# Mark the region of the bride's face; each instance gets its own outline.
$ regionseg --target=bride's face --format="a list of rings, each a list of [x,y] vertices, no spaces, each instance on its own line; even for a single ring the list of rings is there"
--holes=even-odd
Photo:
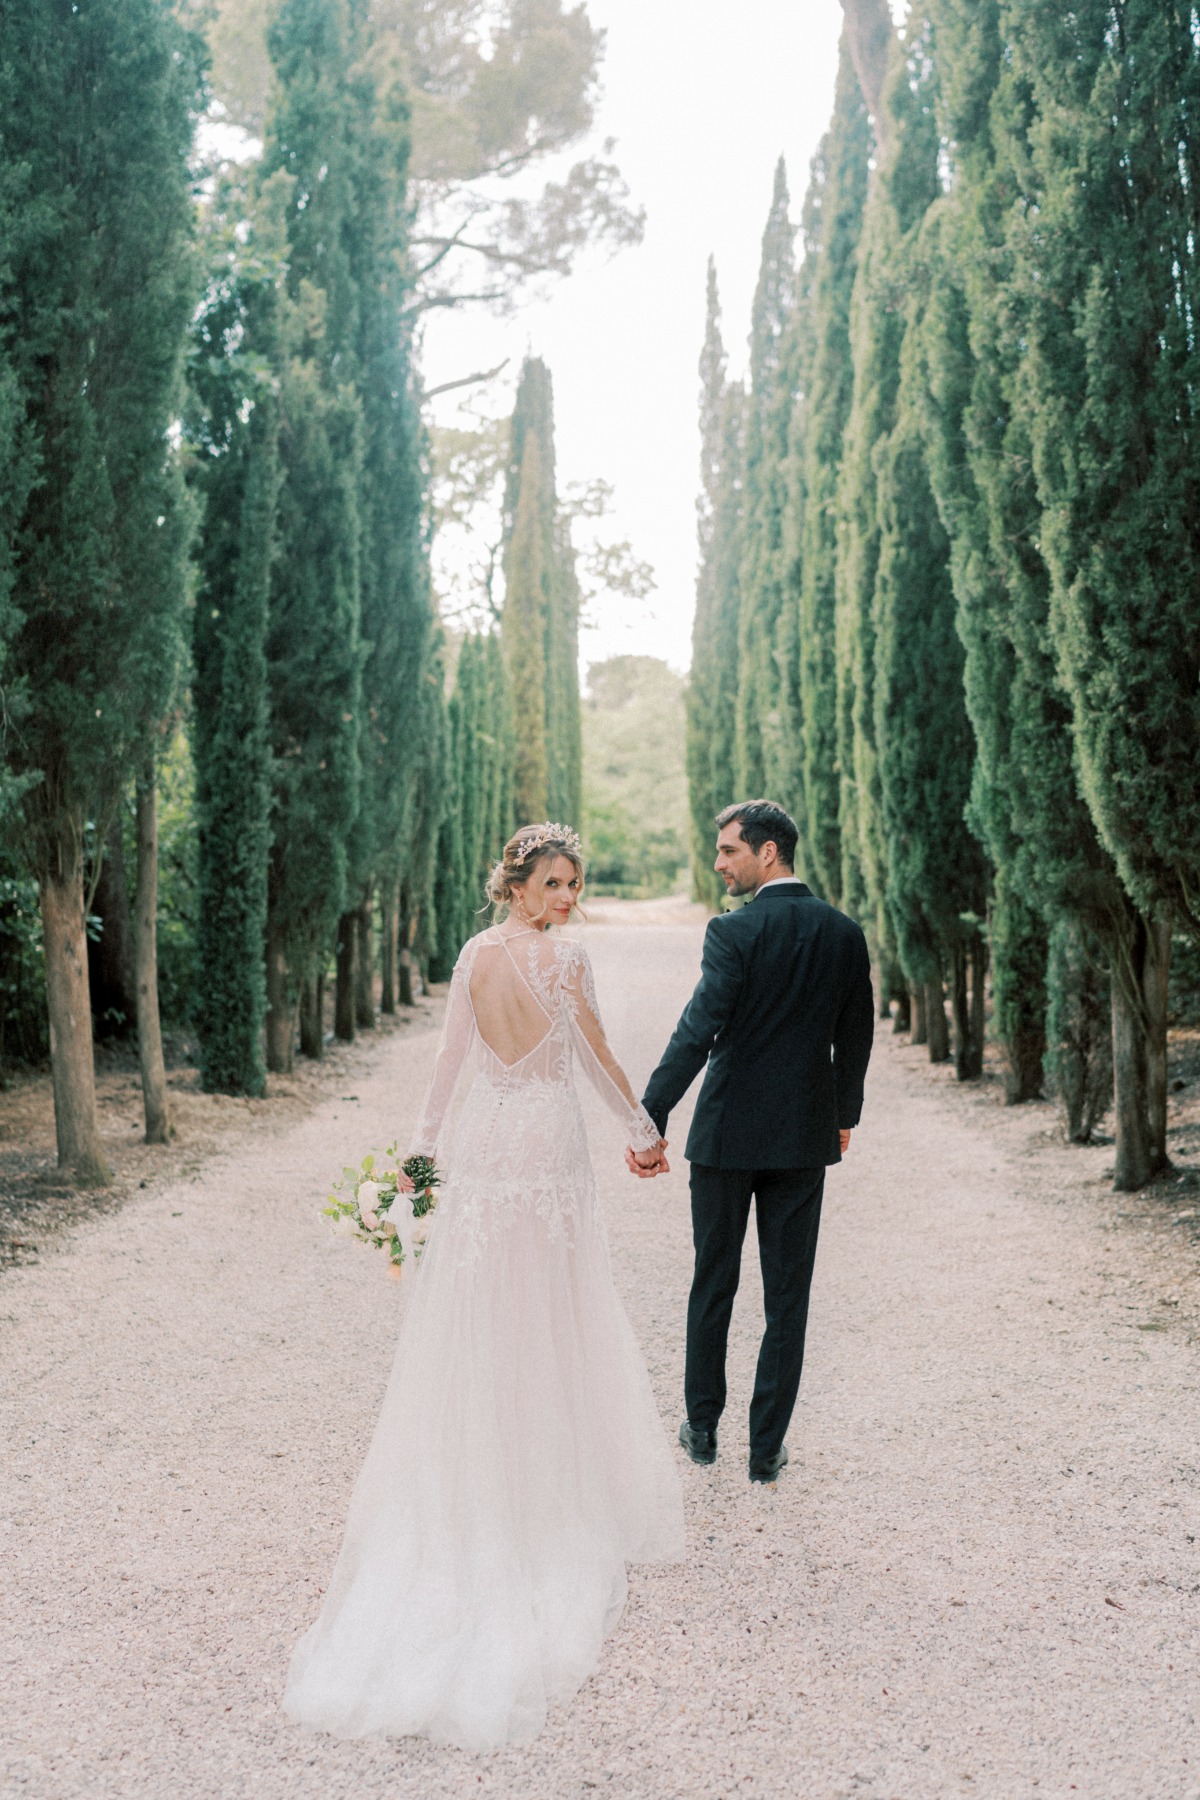
[[[529,923],[541,927],[566,924],[582,890],[582,879],[570,858],[560,855],[539,865],[523,887],[517,890],[523,910]]]

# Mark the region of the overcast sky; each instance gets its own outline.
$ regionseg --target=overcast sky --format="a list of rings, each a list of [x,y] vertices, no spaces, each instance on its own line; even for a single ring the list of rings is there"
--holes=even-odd
[[[716,256],[731,371],[744,370],[750,307],[776,159],[786,156],[794,219],[799,215],[811,159],[831,114],[842,8],[835,0],[664,0],[587,0],[589,16],[608,33],[597,138],[617,138],[616,160],[648,219],[643,245],[561,283],[549,300],[503,323],[482,315],[440,316],[428,326],[422,365],[428,386],[531,352],[546,358],[555,384],[559,485],[601,477],[615,486],[617,514],[611,530],[654,566],[659,587],[645,610],[619,601],[584,638],[584,662],[629,652],[658,655],[682,671],[689,665],[695,570],[695,499],[698,482],[697,367],[703,333],[705,267],[710,252]],[[434,403],[443,419],[453,415],[452,396]],[[500,413],[507,397],[497,389],[493,407]]]

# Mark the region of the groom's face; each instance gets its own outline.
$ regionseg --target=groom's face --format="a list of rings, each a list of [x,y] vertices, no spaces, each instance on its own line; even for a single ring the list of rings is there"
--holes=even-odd
[[[720,830],[714,869],[725,883],[728,893],[734,897],[755,893],[762,881],[764,872],[761,853],[756,854],[743,837],[740,821],[734,821]]]

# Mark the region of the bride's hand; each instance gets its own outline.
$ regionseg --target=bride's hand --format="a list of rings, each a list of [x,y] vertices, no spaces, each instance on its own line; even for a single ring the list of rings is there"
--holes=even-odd
[[[630,1172],[643,1179],[670,1172],[665,1153],[668,1143],[664,1138],[654,1148],[636,1151],[631,1147],[627,1148],[625,1154],[626,1164]]]
[[[415,1185],[411,1177],[406,1174],[403,1170],[398,1171],[397,1188],[399,1192],[410,1194],[415,1192]]]

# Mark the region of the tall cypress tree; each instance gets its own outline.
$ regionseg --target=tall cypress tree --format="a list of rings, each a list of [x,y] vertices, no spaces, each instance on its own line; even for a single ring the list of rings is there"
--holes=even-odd
[[[501,627],[515,730],[514,799],[519,822],[542,819],[556,812],[569,824],[578,818],[581,800],[582,743],[578,680],[579,592],[571,546],[556,494],[552,386],[549,370],[540,359],[528,358],[523,368],[512,416],[509,465],[505,489],[504,604]]]
[[[776,167],[772,200],[763,237],[761,260],[752,313],[749,392],[746,401],[743,544],[739,577],[740,589],[735,761],[735,783],[743,796],[763,793],[780,748],[775,741],[786,729],[779,705],[780,679],[774,651],[786,592],[787,551],[785,540],[790,425],[793,400],[789,351],[794,341],[789,334],[795,314],[794,228],[790,219],[786,169],[782,157]],[[798,806],[799,795],[784,794],[779,797]]]
[[[250,232],[242,231],[247,198],[234,190],[215,208],[211,220],[213,279],[194,332],[188,434],[196,450],[190,468],[205,511],[199,546],[199,588],[194,619],[194,728],[199,890],[196,960],[206,974],[196,997],[201,1079],[206,1090],[259,1095],[266,1085],[261,1037],[266,1007],[265,966],[271,760],[267,641],[280,483],[279,371],[282,365],[281,316],[286,308],[287,210],[291,178],[278,171],[255,194]]]
[[[745,398],[740,384],[728,381],[715,266],[711,258],[708,263],[705,338],[700,362],[701,490],[697,503],[699,560],[686,717],[693,897],[715,910],[725,891],[712,869],[715,816],[735,795],[735,715],[738,681],[739,570],[743,527],[742,490]]]
[[[512,521],[504,554],[505,595],[502,626],[509,685],[513,698],[516,739],[514,762],[514,803],[519,822],[533,821],[547,817],[549,788],[546,718],[546,672],[545,613],[550,576],[547,532],[543,518],[544,454],[539,432],[527,432],[521,452]]]
[[[0,94],[4,168],[0,189],[11,232],[0,255],[0,415],[8,411],[11,487],[1,508],[9,593],[5,673],[20,723],[3,748],[23,790],[18,826],[23,856],[41,889],[59,1161],[86,1182],[107,1177],[96,1121],[85,944],[84,835],[89,817],[101,823],[144,750],[146,723],[166,706],[178,670],[187,534],[167,432],[177,404],[180,360],[194,294],[189,158],[199,79],[197,44],[156,0],[131,0],[117,9],[33,1],[6,9]]]
[[[1141,915],[1132,937],[1120,945],[1113,988],[1119,1132],[1118,1185],[1139,1186],[1166,1158],[1166,983],[1172,913],[1200,933],[1200,803],[1195,775],[1200,736],[1195,592],[1200,565],[1195,397],[1199,364],[1195,336],[1198,206],[1196,182],[1200,58],[1191,11],[1135,0],[1117,10],[1091,0],[1066,14],[1021,3],[1004,7],[1001,29],[1037,112],[1010,230],[1021,289],[1030,295],[1028,348],[1021,365],[1022,396],[1029,413],[1044,551],[1051,576],[1051,625],[1057,671],[1070,699],[1081,786],[1096,827]]]
[[[842,896],[836,632],[837,489],[853,383],[849,319],[872,144],[869,119],[843,35],[832,123],[813,165],[812,190],[806,209],[806,299],[808,350],[802,445],[795,456],[802,469],[798,610],[799,681],[802,715],[805,808],[810,875],[826,898],[838,904]]]
[[[357,893],[360,935],[376,887],[387,940],[396,930],[401,885],[415,898],[427,880],[422,818],[428,748],[412,734],[413,718],[440,697],[439,655],[425,531],[424,449],[416,391],[407,236],[408,220],[407,180],[410,133],[407,103],[372,35],[371,13],[364,0],[353,0],[351,11],[353,62],[350,74],[353,201],[346,242],[357,307],[356,371],[363,426],[363,460],[360,487],[362,632],[365,655],[359,717],[363,796],[352,847],[351,890]]]
[[[350,86],[350,22],[344,0],[286,0],[268,36],[278,81],[264,156],[264,169],[285,171],[291,182],[288,216],[288,296],[281,389],[281,490],[268,639],[273,781],[268,920],[267,1067],[287,1071],[293,1064],[295,993],[315,982],[346,899],[348,844],[359,812],[361,723],[360,580],[362,421],[356,386],[358,293],[346,243],[353,225],[356,122]]]
[[[926,210],[914,209],[914,221],[891,255],[889,269],[905,306],[894,424],[874,453],[880,535],[874,602],[874,697],[883,833],[887,862],[886,901],[905,974],[930,995],[929,1036],[931,1055],[943,1054],[942,981],[949,975],[955,1014],[957,1071],[961,1079],[979,1074],[982,1066],[983,1004],[983,941],[980,929],[986,905],[987,869],[981,849],[966,820],[975,747],[963,695],[963,648],[958,636],[948,540],[931,487],[925,438],[922,320],[932,286]],[[938,190],[935,65],[928,22],[910,17],[905,49],[911,106],[897,122],[897,163],[909,166],[914,187],[932,201]]]
[[[980,7],[969,24],[952,6],[936,8],[944,125],[954,147],[957,180],[937,203],[935,276],[924,326],[928,392],[927,435],[932,482],[952,547],[951,569],[965,654],[965,694],[977,744],[970,817],[991,858],[995,878],[989,920],[996,1024],[1008,1061],[1006,1092],[1010,1102],[1032,1098],[1042,1090],[1049,921],[1075,893],[1094,891],[1102,860],[1074,785],[1068,719],[1048,658],[1045,569],[1038,549],[1039,511],[1030,482],[1027,425],[1011,404],[1012,357],[1002,342],[1002,315],[1011,306],[1002,254],[1002,178],[996,167],[991,112],[1001,73],[997,4]],[[1039,786],[1048,758],[1054,769],[1057,819],[1037,804],[1054,790]],[[1078,879],[1090,861],[1091,881]]]
[[[905,319],[904,247],[934,197],[935,150],[920,84],[913,85],[899,40],[893,37],[877,128],[883,146],[865,205],[850,316],[853,387],[837,491],[838,539],[836,590],[838,802],[844,902],[852,912],[865,915],[880,952],[882,1000],[898,999],[897,1026],[911,1022],[905,981],[887,898],[888,867],[879,748],[876,735],[876,595],[880,542],[877,458],[895,423]],[[918,993],[917,1034],[925,1016],[923,995]]]

